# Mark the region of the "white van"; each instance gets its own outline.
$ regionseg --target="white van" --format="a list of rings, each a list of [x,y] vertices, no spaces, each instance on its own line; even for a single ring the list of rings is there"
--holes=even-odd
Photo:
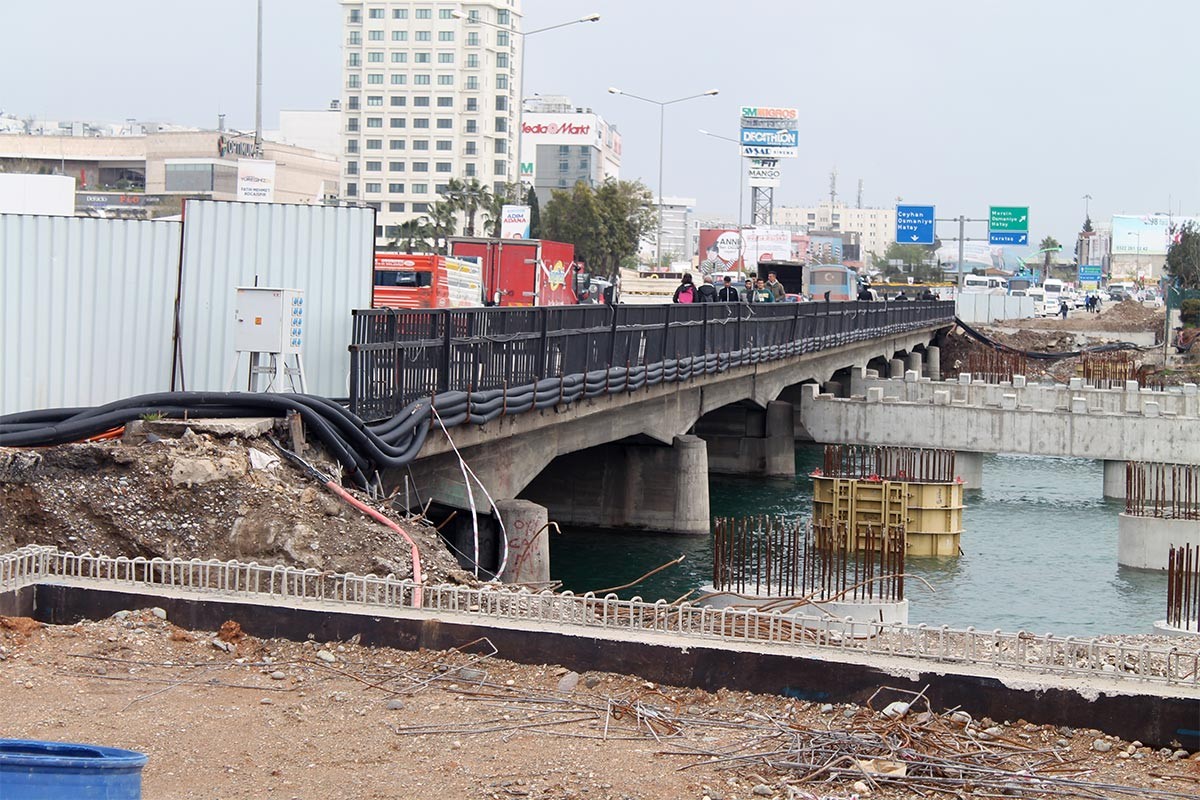
[[[1060,303],[1064,297],[1065,284],[1060,280],[1049,278],[1043,282],[1044,302],[1044,316],[1053,316],[1059,313],[1059,309]]]

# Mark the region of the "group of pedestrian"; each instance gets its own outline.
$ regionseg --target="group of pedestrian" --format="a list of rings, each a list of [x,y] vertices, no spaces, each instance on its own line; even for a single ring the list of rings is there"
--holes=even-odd
[[[696,284],[691,273],[684,273],[680,284],[676,289],[673,296],[673,302],[683,304],[713,302],[784,302],[786,295],[786,290],[778,280],[776,273],[771,272],[766,279],[748,277],[741,289],[734,285],[731,276],[725,276],[719,289],[715,285],[711,275],[704,275],[700,284]]]
[[[1089,313],[1100,313],[1101,297],[1097,294],[1090,294],[1085,297],[1085,310]]]

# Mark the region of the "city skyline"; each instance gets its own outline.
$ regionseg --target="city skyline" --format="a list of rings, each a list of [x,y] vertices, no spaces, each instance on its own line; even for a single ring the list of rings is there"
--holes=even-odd
[[[746,2],[736,5],[711,1],[638,4],[616,0],[525,0],[523,28],[532,29],[596,12],[602,21],[533,38],[524,94],[565,94],[614,123],[624,138],[622,177],[640,179],[657,192],[658,109],[606,93],[609,86],[663,100],[717,87],[722,94],[667,109],[663,194],[696,197],[698,215],[734,217],[737,209],[736,147],[699,134],[698,128],[733,136],[741,102],[801,107],[800,158],[785,162],[775,206],[804,206],[828,198],[829,172],[837,168],[839,200],[854,206],[860,177],[866,206],[889,207],[897,201],[935,203],[940,217],[985,217],[988,204],[1030,204],[1033,242],[1048,234],[1068,244],[1084,220],[1085,193],[1097,223],[1115,214],[1166,211],[1194,215],[1200,207],[1200,157],[1172,133],[1200,122],[1194,87],[1170,77],[1190,74],[1187,33],[1200,18],[1197,5],[1175,0],[1137,9],[1115,2],[983,3],[918,2],[905,6],[867,0],[835,4]],[[213,128],[221,112],[235,128],[253,127],[254,5],[249,0],[164,4],[136,0],[103,6],[66,0],[10,8],[10,31],[36,30],[53,17],[75,20],[58,34],[54,60],[46,63],[43,38],[19,35],[8,51],[14,61],[40,65],[6,93],[3,112],[63,119],[152,120]],[[335,0],[266,0],[264,126],[273,129],[280,109],[323,108],[340,95],[342,8]],[[122,35],[139,45],[124,51],[89,44]]]

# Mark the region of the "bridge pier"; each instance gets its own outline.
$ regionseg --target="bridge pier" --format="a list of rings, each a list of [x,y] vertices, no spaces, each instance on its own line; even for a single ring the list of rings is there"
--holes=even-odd
[[[1126,468],[1126,460],[1103,460],[1103,497],[1111,499],[1127,499]]]
[[[692,435],[675,436],[671,445],[617,443],[595,447],[558,457],[530,483],[520,496],[546,507],[550,518],[562,524],[615,529],[627,529],[684,534],[707,535],[710,531],[707,445],[703,439]]]
[[[790,477],[795,475],[795,432],[793,404],[783,401],[770,401],[765,411],[759,408],[737,405],[724,408],[711,413],[696,423],[696,434],[706,442],[709,472],[716,474],[757,475],[775,477]]]
[[[955,458],[955,472],[957,477],[962,479],[964,489],[983,489],[983,460],[984,456],[981,452],[957,451]]]
[[[508,558],[505,573],[500,577],[504,583],[543,584],[550,581],[550,568],[548,510],[544,507],[526,500],[498,500],[496,505],[504,524],[508,548]]]

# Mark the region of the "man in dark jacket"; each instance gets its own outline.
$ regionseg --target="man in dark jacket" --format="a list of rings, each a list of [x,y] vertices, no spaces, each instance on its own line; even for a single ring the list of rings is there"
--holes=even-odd
[[[717,290],[715,286],[711,275],[703,275],[702,282],[697,289],[698,295],[698,301],[706,303],[717,302]]]
[[[717,292],[717,302],[739,302],[741,298],[736,287],[733,286],[731,276],[726,275],[723,280],[723,286]]]

